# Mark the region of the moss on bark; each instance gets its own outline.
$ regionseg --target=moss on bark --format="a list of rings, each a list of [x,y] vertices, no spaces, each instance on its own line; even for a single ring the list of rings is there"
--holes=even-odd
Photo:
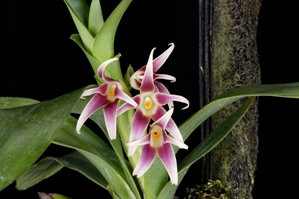
[[[234,88],[249,84],[260,84],[260,70],[258,58],[256,38],[258,17],[261,4],[261,0],[214,0],[214,7],[211,52],[211,93],[212,97]],[[211,164],[211,179],[219,179],[230,187],[232,198],[243,198],[250,199],[254,183],[254,174],[256,169],[256,165],[258,149],[258,98],[248,112],[236,127],[210,154]],[[220,111],[211,118],[213,130],[236,110],[244,102],[241,100]]]

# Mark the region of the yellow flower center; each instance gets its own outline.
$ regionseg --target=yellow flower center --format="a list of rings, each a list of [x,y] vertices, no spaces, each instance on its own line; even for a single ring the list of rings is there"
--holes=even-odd
[[[153,102],[152,104],[152,100],[148,97],[146,97],[144,101],[144,105],[146,109],[148,109],[152,108]]]
[[[114,98],[116,89],[116,84],[113,84],[110,88],[109,92],[110,96],[113,96]]]
[[[158,140],[160,136],[160,133],[156,131],[152,132],[152,137],[156,140]]]
[[[162,146],[164,141],[163,134],[163,129],[158,125],[153,125],[150,130],[151,135],[150,144],[152,147],[157,148]]]

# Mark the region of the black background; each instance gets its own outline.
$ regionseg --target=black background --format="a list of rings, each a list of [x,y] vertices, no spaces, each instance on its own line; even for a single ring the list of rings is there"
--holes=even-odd
[[[0,7],[1,11],[1,34],[0,75],[0,96],[28,97],[42,101],[52,99],[90,84],[95,83],[92,70],[84,54],[76,44],[69,39],[70,35],[77,32],[66,6],[62,0],[44,1],[26,0],[28,1],[15,0],[17,1],[3,1]],[[169,43],[174,42],[176,47],[161,71],[176,76],[177,82],[167,85],[172,93],[182,95],[189,99],[191,104],[189,109],[180,111],[178,107],[173,117],[179,124],[198,109],[198,24],[198,1],[176,1],[166,0],[142,1],[134,0],[126,12],[119,26],[115,42],[115,51],[122,53],[121,62],[125,68],[130,62],[135,69],[146,64],[150,50],[156,46],[155,57],[167,49]],[[299,105],[299,100],[268,97],[259,97],[259,150],[255,183],[253,194],[254,198],[292,198],[296,195],[297,165],[296,141]],[[299,18],[296,4],[294,0],[286,3],[276,0],[263,0],[260,13],[257,39],[262,76],[262,83],[266,84],[295,82],[299,81],[298,70],[298,32],[297,27]],[[57,192],[76,198],[110,198],[108,193],[76,172],[64,169],[52,177],[25,191],[16,191],[13,184],[0,192],[0,199],[33,198],[38,198],[37,192]],[[183,198],[186,187],[192,187],[199,183],[199,171],[196,163],[190,170],[180,186],[177,195]],[[69,153],[68,149],[51,145],[43,156],[59,156]],[[118,0],[101,0],[102,7],[106,18],[119,2]],[[195,133],[186,141],[191,148],[199,138]],[[183,151],[178,158],[184,155]],[[177,107],[182,106],[178,103]]]

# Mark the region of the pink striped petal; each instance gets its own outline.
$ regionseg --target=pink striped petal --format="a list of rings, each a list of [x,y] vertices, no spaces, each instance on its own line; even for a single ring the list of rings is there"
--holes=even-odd
[[[127,111],[128,110],[135,108],[135,107],[130,104],[125,102],[124,104],[120,106],[117,110],[117,116],[118,116]],[[138,105],[140,102],[140,96],[138,95],[139,96],[135,96],[132,98]]]
[[[143,115],[141,110],[137,109],[135,113],[133,118],[132,125],[131,129],[129,142],[131,142],[140,139],[144,133],[147,129],[147,127],[151,119]],[[129,156],[133,155],[137,148],[136,146],[131,146],[133,147],[129,147],[128,153],[128,157]]]
[[[152,115],[152,119],[155,121],[162,117],[166,112],[166,111],[162,106],[158,106],[155,113]]]
[[[181,142],[183,142],[183,138],[179,130],[179,129],[176,124],[173,120],[172,118],[171,118],[168,123],[166,127],[166,130],[177,140]]]
[[[110,103],[105,106],[103,112],[104,110],[104,117],[108,134],[110,139],[112,140],[116,139],[116,111],[118,104],[119,100],[117,98],[114,102]]]
[[[170,118],[167,124],[166,129],[173,137],[179,141],[183,142],[183,139],[181,134],[176,124],[173,120],[174,119]],[[156,121],[163,116],[166,112],[166,110],[164,108],[160,107],[158,107],[156,112],[152,117],[152,119]]]
[[[150,54],[146,68],[143,80],[142,81],[140,89],[141,93],[148,92],[153,92],[155,88],[154,86],[153,73],[153,51],[154,53],[155,48],[153,48]]]
[[[82,112],[77,122],[76,129],[77,132],[80,133],[80,130],[83,125],[88,118],[97,110],[103,106],[111,102],[105,97],[101,95],[97,94],[95,95],[94,95],[85,107]]]
[[[124,104],[120,106],[117,110],[117,116],[118,116],[127,111],[131,109],[135,108],[135,107],[128,103],[124,103]]]
[[[174,49],[174,45],[173,43],[169,44],[171,45],[165,52],[158,57],[153,60],[153,51],[155,48],[152,50],[147,65],[142,67],[133,74],[130,78],[130,83],[133,88],[137,90],[141,89],[140,88],[145,75],[146,69],[149,67],[151,67],[153,72],[153,77],[151,77],[155,80],[158,79],[162,79],[169,80],[173,82],[176,81],[176,78],[170,75],[164,74],[154,74],[165,62],[166,61],[173,50]],[[150,87],[148,91],[147,88],[144,88],[144,92],[149,91],[154,91]]]
[[[166,143],[157,149],[157,152],[165,167],[167,171],[170,178],[171,182],[173,185],[177,185],[178,181],[178,177],[177,164],[176,158],[173,150],[170,144]]]
[[[175,82],[176,80],[177,79],[173,76],[165,74],[154,74],[154,80],[161,79],[166,80],[170,80],[171,82]]]
[[[155,86],[157,87],[159,92],[170,94],[170,93],[166,86],[163,84],[159,82],[155,82]]]
[[[153,71],[156,72],[165,62],[168,58],[172,52],[174,48],[174,44],[172,43],[168,44],[171,46],[162,54],[153,61]]]
[[[158,89],[159,92],[164,93],[170,94],[169,90],[164,86],[165,85],[161,83],[156,81],[155,84],[155,85]],[[174,103],[171,101],[167,103],[169,104],[168,105],[169,109],[172,107],[174,107]]]
[[[133,172],[133,175],[136,175],[138,177],[142,176],[149,168],[152,164],[154,162],[155,156],[155,149],[153,148],[149,145],[144,145],[142,148],[141,155],[137,164]]]
[[[188,147],[185,143],[178,140],[174,139],[170,137],[165,133],[164,138],[164,142],[167,143],[175,145],[179,147],[180,148],[184,149],[188,149]]]
[[[151,125],[158,125],[163,129],[165,129],[169,121],[170,120],[173,113],[173,108],[170,109],[162,116]]]
[[[146,136],[142,137],[142,138],[135,141],[133,141],[126,144],[129,146],[141,146],[146,144],[150,144],[150,142],[151,134],[147,134]]]
[[[158,102],[162,105],[164,105],[171,101],[175,101],[180,102],[187,104],[183,109],[185,109],[189,107],[189,102],[185,97],[178,95],[171,95],[164,93],[156,93],[156,98]]]
[[[108,84],[107,83],[103,83],[102,85],[95,88],[88,89],[83,92],[82,97],[91,95],[96,94],[98,94],[105,95],[108,87]]]
[[[137,107],[138,105],[133,99],[120,89],[117,87],[115,91],[115,97],[116,97],[128,103],[134,107]]]
[[[132,126],[130,136],[130,142],[141,138],[143,134],[147,129],[147,127],[151,119],[145,116],[144,116],[141,110],[137,109],[134,115],[133,121],[132,122]]]

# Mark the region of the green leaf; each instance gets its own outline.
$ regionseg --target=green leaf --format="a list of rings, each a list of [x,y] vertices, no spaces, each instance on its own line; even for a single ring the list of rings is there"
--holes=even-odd
[[[120,198],[129,198],[131,199],[140,198],[138,194],[137,197],[132,191],[130,187],[124,179],[116,170],[112,169],[110,165],[97,156],[91,153],[82,150],[78,150],[81,154],[85,156],[89,161],[93,163],[93,164],[101,173],[110,185],[113,190],[113,192]]]
[[[180,183],[183,179],[187,172],[189,168],[190,167],[186,168],[178,173],[178,185],[174,185],[169,181],[163,188],[160,192],[157,198],[158,199],[173,199],[175,195],[177,189]]]
[[[69,9],[71,9],[72,13],[74,13],[77,19],[86,27],[88,26],[88,25],[89,7],[86,1],[87,0],[64,0],[64,1]]]
[[[92,0],[90,7],[89,15],[88,28],[90,33],[95,37],[96,35],[99,31],[103,25],[104,23],[104,21],[101,7],[100,2],[99,0]]]
[[[116,194],[122,196],[122,194],[129,195],[135,195],[134,198],[140,198],[135,182],[132,180],[131,171],[128,170],[128,163],[126,162],[126,167],[124,167],[124,163],[120,162],[120,156],[113,150],[101,139],[91,131],[85,131],[80,134],[77,133],[75,129],[76,123],[75,119],[70,117],[65,123],[59,134],[55,138],[53,142],[55,144],[75,149],[85,156],[90,161],[94,164],[110,185],[115,191]],[[119,142],[119,139],[112,141],[113,142]],[[87,127],[83,126],[81,131]],[[130,187],[133,187],[133,193]],[[126,193],[121,193],[122,191],[126,191]],[[120,147],[121,150],[121,145],[117,143]]]
[[[299,98],[299,81],[294,83],[278,84],[272,84],[250,85],[237,88],[222,94],[216,97],[208,104],[198,111],[192,116],[185,121],[179,128],[184,138],[187,139],[190,134],[204,121],[212,115],[229,104],[230,104],[240,99],[245,97],[262,96],[276,97],[291,98]]]
[[[160,192],[165,185],[168,181],[168,174],[162,162],[158,156],[156,156],[154,161],[150,168],[146,172],[144,175],[144,194],[145,198],[157,198]]]
[[[100,64],[101,63],[88,52],[85,49],[84,44],[83,44],[79,34],[74,34],[69,38],[72,40],[80,47],[86,56],[93,69],[93,71],[96,75],[97,74],[97,70]]]
[[[234,102],[240,99],[245,97],[264,96],[279,97],[288,98],[299,98],[299,81],[294,83],[278,84],[250,85],[242,87],[237,88],[222,94],[216,97],[208,104],[187,119],[179,128],[185,141],[189,137],[192,132],[208,118],[215,113],[221,109]],[[220,131],[223,127],[219,126],[215,131],[194,149],[179,165],[179,176],[186,172],[190,166],[195,161],[199,159],[211,150],[215,146],[217,145],[221,138],[221,136],[226,136],[227,131]],[[168,182],[161,192],[158,198],[165,198],[167,194],[171,189],[173,194],[177,188],[172,186],[170,182]],[[224,125],[229,125],[229,121],[225,121]],[[178,149],[176,146],[175,150],[177,153]],[[230,126],[226,126],[227,128]]]
[[[0,187],[0,191],[11,183],[23,172],[27,169],[37,160],[50,144],[62,126],[64,122],[77,102],[83,92],[84,88],[79,90],[75,91],[51,100],[26,106],[22,106],[8,109],[0,109]]]
[[[93,121],[101,128],[102,132],[107,138],[111,145],[117,157],[117,158],[120,162],[118,163],[122,168],[126,177],[126,179],[133,192],[134,192],[136,196],[139,195],[139,192],[133,177],[132,175],[132,171],[131,164],[130,166],[124,156],[123,152],[124,148],[126,151],[126,147],[125,143],[122,143],[122,141],[119,136],[118,136],[116,140],[110,140],[110,139],[107,132],[106,127],[104,120],[103,110],[102,108],[93,113],[91,117],[92,122]],[[91,97],[87,97],[84,99],[80,100],[77,104],[77,106],[73,109],[73,113],[77,113],[77,114],[81,113],[83,109],[89,101]],[[124,115],[129,113],[129,110],[128,112],[118,117],[118,124],[121,123],[125,122],[126,126],[127,125],[129,121],[129,117],[123,117]]]
[[[211,102],[206,105],[201,109],[191,116],[181,125],[179,129],[182,134],[183,138],[186,140],[193,131],[203,122],[212,115],[221,109],[230,104],[242,98],[252,96],[263,96],[291,98],[299,98],[299,82],[294,83],[280,84],[266,85],[268,84],[256,85],[250,85],[242,87],[237,88],[222,94],[214,98]]]
[[[87,52],[91,53],[94,40],[93,36],[91,34],[88,29],[88,21],[89,11],[89,7],[85,0],[64,0],[68,8],[72,18],[83,42]]]
[[[212,132],[198,145],[178,164],[178,167],[179,171],[184,169],[188,167],[205,155],[208,153],[221,142],[241,119],[245,114],[247,112],[255,97],[249,97],[244,103],[241,108],[240,108],[227,119]]]
[[[0,97],[0,109],[8,108],[12,108],[15,107],[29,105],[39,103],[39,101],[32,99],[28,98],[12,97]]]
[[[132,87],[131,86],[130,81],[130,77],[134,74],[134,70],[132,66],[130,64],[129,67],[128,67],[124,76],[124,82],[126,85],[129,91],[130,91]]]
[[[221,142],[229,133],[245,114],[254,100],[254,97],[250,97],[242,106],[241,108],[240,108],[234,113],[216,129],[211,133],[198,145],[178,164],[178,169],[179,179],[182,179],[184,177],[188,170],[191,165],[209,152]],[[159,197],[157,198],[161,199],[163,198],[172,199],[178,186],[174,186],[169,182],[168,182],[160,193]]]
[[[83,156],[79,152],[75,151],[60,158],[51,157],[47,157],[43,159],[34,165],[24,172],[21,176],[17,178],[16,183],[16,188],[20,190],[29,188],[43,180],[53,175],[58,172],[61,168],[66,167],[75,170],[79,172],[92,181],[105,189],[107,188],[108,183],[94,166]]]
[[[72,199],[69,197],[65,196],[61,194],[55,193],[51,193],[53,194],[48,194],[54,199]]]
[[[96,36],[95,39],[93,46],[93,50],[92,52],[94,57],[102,63],[106,60],[114,57],[114,41],[117,28],[122,17],[128,7],[132,1],[133,0],[122,0],[119,4],[110,15],[106,21],[105,22],[103,26]]]
[[[59,133],[58,133],[52,143],[62,146],[78,150],[82,150],[87,151],[97,156],[105,161],[115,170],[123,177],[123,172],[117,157],[115,153],[100,137],[95,134],[84,125],[81,129],[82,133],[80,134],[77,133],[75,128],[77,121],[74,117],[69,117],[65,122]]]
[[[64,166],[54,160],[50,157],[48,157],[43,159],[37,163],[33,165],[19,176],[16,180],[16,189],[20,190],[24,190],[31,187],[36,184],[45,179],[60,171],[63,167]]]

